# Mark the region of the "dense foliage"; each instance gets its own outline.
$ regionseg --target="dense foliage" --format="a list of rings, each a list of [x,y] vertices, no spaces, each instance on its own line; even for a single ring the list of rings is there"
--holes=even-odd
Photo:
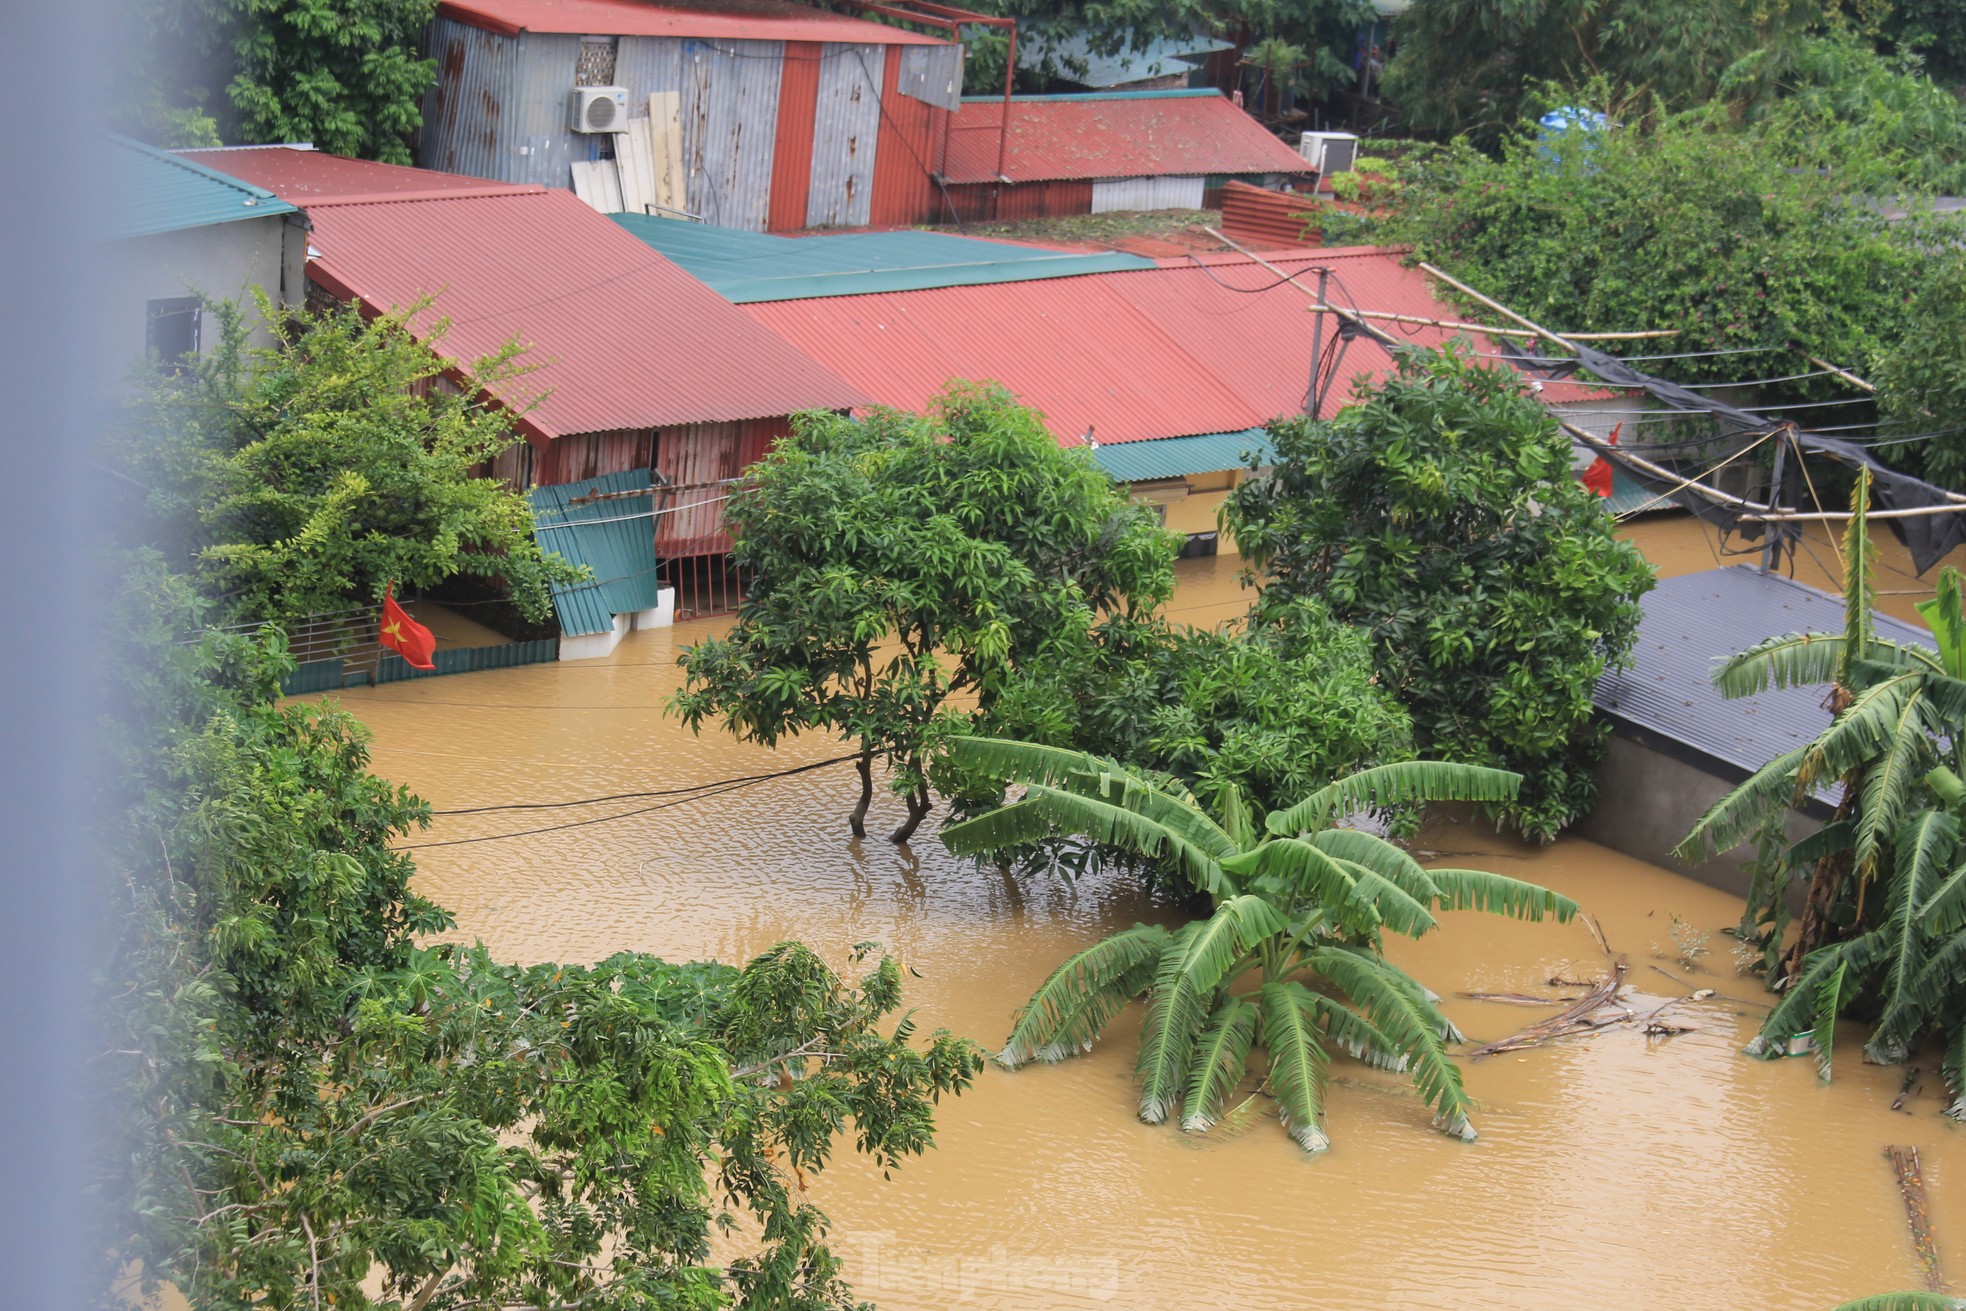
[[[153,373],[117,441],[124,472],[147,488],[148,522],[137,535],[190,558],[205,594],[220,598],[227,620],[287,620],[377,603],[392,580],[401,589],[430,587],[459,574],[502,580],[521,613],[533,619],[549,613],[548,585],[583,575],[537,546],[530,507],[522,494],[480,472],[490,460],[519,441],[508,414],[481,401],[480,389],[512,374],[514,351],[486,360],[454,386],[435,353],[406,332],[402,313],[369,318],[351,307],[281,317],[262,296],[256,308],[278,337],[269,349],[245,347],[239,308],[220,305],[224,343],[184,374]]]
[[[1966,846],[1960,841],[1966,801],[1960,754],[1966,735],[1966,614],[1958,572],[1943,570],[1934,599],[1919,606],[1934,635],[1936,651],[1882,640],[1873,633],[1870,546],[1863,514],[1870,481],[1861,477],[1852,497],[1858,511],[1846,538],[1846,621],[1843,633],[1791,635],[1770,639],[1726,662],[1714,677],[1726,696],[1749,696],[1768,688],[1831,684],[1832,722],[1813,740],[1769,762],[1705,814],[1679,850],[1689,858],[1710,857],[1758,835],[1763,847],[1741,926],[1742,938],[1760,948],[1770,981],[1784,992],[1748,1051],[1763,1056],[1786,1056],[1794,1039],[1808,1034],[1824,1078],[1829,1076],[1837,1018],[1865,1018],[1873,1029],[1864,1056],[1880,1064],[1902,1064],[1927,1037],[1942,1043],[1941,1071],[1955,1099],[1946,1114],[1966,1120]],[[1840,793],[1836,812],[1817,833],[1790,845],[1780,829],[1789,811],[1831,786]],[[1790,934],[1789,902],[1800,891],[1803,916]]]
[[[1711,98],[1734,62],[1755,55],[1765,77],[1785,71],[1820,11],[1815,4],[1784,0],[1772,4],[1735,0],[1609,0],[1418,0],[1399,22],[1397,51],[1386,71],[1384,87],[1408,128],[1444,136],[1467,134],[1487,147],[1510,135],[1535,104],[1535,87],[1544,81],[1573,85],[1601,76],[1620,92],[1656,96],[1672,109],[1686,108]]]
[[[307,141],[332,153],[407,164],[411,136],[420,124],[424,94],[434,81],[435,65],[418,50],[435,10],[434,0],[138,0],[124,7],[131,30],[120,41],[128,65],[116,80],[122,127],[165,146]]]
[[[104,919],[115,948],[102,974],[103,1070],[117,1097],[99,1156],[106,1226],[96,1246],[120,1267],[139,1261],[145,1282],[172,1281],[196,1307],[484,1308],[837,1307],[851,1302],[805,1184],[851,1127],[853,1145],[887,1168],[929,1145],[935,1099],[966,1087],[981,1065],[973,1046],[940,1033],[916,1045],[891,959],[849,984],[804,946],[782,943],[741,969],[622,953],[592,966],[504,965],[477,948],[427,942],[451,917],[411,890],[412,860],[390,844],[429,817],[426,804],[367,772],[367,733],[333,704],[275,704],[280,642],[197,635],[195,602],[153,560],[133,573],[117,666],[132,702],[104,772],[105,847],[118,878]],[[711,1242],[732,1226],[735,1258],[719,1263]]]
[[[1183,1130],[1199,1133],[1249,1110],[1250,1056],[1259,1045],[1266,1054],[1263,1082],[1289,1135],[1308,1153],[1329,1145],[1322,1121],[1329,1063],[1334,1050],[1410,1075],[1444,1132],[1472,1140],[1471,1105],[1445,1044],[1461,1038],[1424,988],[1382,955],[1385,929],[1419,938],[1437,926],[1436,910],[1478,908],[1530,919],[1571,918],[1576,905],[1541,888],[1477,870],[1423,869],[1398,846],[1341,822],[1361,812],[1442,798],[1501,802],[1513,795],[1519,779],[1506,772],[1432,762],[1389,764],[1325,782],[1291,807],[1265,811],[1230,785],[1206,808],[1178,781],[1087,754],[977,737],[959,743],[956,754],[971,770],[1025,785],[1020,799],[944,830],[943,841],[958,856],[1001,851],[1072,833],[1164,865],[1211,904],[1211,915],[1176,929],[1137,924],[1071,956],[1050,975],[1021,1012],[999,1060],[1009,1066],[1079,1055],[1136,997],[1147,997],[1137,1064],[1140,1119],[1155,1125],[1178,1113]]]
[[[1794,165],[1792,152],[1770,145],[1766,136],[1736,131],[1719,112],[1701,111],[1667,119],[1649,130],[1573,131],[1555,139],[1511,138],[1496,159],[1462,147],[1407,164],[1388,218],[1362,221],[1334,212],[1320,216],[1328,240],[1393,239],[1527,317],[1561,332],[1671,328],[1670,354],[1766,349],[1767,354],[1711,356],[1659,363],[1659,372],[1685,382],[1718,381],[1803,372],[1791,344],[1850,367],[1870,362],[1898,332],[1893,317],[1928,263],[1873,207],[1855,203],[1845,179]],[[1850,394],[1818,380],[1793,394],[1799,400]]]
[[[1871,369],[1870,379],[1878,389],[1878,412],[1884,423],[1879,435],[1893,444],[1882,453],[1893,466],[1907,469],[1949,488],[1966,488],[1966,259],[1951,257],[1930,260],[1910,300],[1899,313],[1900,347],[1882,354]]]
[[[1411,719],[1378,680],[1367,635],[1334,619],[1322,602],[1308,597],[1281,603],[1211,633],[1160,620],[1111,621],[1100,628],[1096,641],[1065,653],[1078,659],[1050,661],[1008,682],[981,729],[992,735],[1084,750],[1178,777],[1208,806],[1233,788],[1264,809],[1279,808],[1339,775],[1411,756]]]
[[[1136,618],[1154,609],[1173,589],[1173,540],[1142,507],[1132,506],[1082,450],[1063,451],[1038,417],[997,388],[955,385],[923,417],[883,411],[862,422],[831,415],[806,415],[733,496],[727,513],[737,558],[755,575],[729,634],[691,646],[680,658],[687,676],[671,707],[694,729],[720,719],[738,738],[770,744],[813,729],[858,741],[862,790],[850,825],[862,836],[876,757],[884,760],[909,813],[893,839],[906,842],[928,811],[940,737],[966,727],[1022,668],[1077,659],[1102,613]]]
[[[1227,512],[1246,560],[1264,579],[1259,615],[1305,596],[1319,597],[1337,619],[1365,628],[1382,685],[1411,713],[1417,751],[1444,760],[1504,768],[1526,776],[1503,813],[1526,836],[1545,841],[1595,801],[1594,771],[1606,729],[1592,722],[1592,691],[1601,674],[1625,660],[1637,632],[1638,598],[1653,585],[1650,569],[1635,548],[1618,540],[1600,500],[1572,477],[1570,443],[1511,371],[1485,368],[1451,350],[1403,352],[1391,377],[1329,421],[1289,421],[1272,426],[1275,465],[1245,481],[1232,495]]]

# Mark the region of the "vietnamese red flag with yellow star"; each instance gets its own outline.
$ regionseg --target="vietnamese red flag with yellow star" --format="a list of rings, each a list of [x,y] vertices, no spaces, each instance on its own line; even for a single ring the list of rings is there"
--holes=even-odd
[[[435,638],[431,630],[412,619],[393,599],[393,583],[385,594],[379,638],[382,644],[398,652],[411,667],[423,670],[434,669]]]

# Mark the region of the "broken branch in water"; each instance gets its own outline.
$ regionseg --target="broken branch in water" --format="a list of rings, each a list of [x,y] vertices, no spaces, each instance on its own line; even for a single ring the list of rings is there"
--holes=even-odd
[[[1893,1166],[1905,1208],[1913,1242],[1928,1290],[1943,1293],[1945,1285],[1936,1244],[1931,1231],[1929,1204],[1916,1147],[1892,1145],[1884,1148],[1884,1155]]]
[[[1475,1049],[1469,1056],[1472,1061],[1500,1052],[1512,1051],[1540,1045],[1556,1038],[1589,1031],[1632,1018],[1630,1011],[1621,1006],[1617,1015],[1606,1017],[1599,1015],[1606,1007],[1616,1005],[1628,967],[1625,958],[1621,957],[1615,962],[1611,975],[1588,985],[1588,991],[1557,1014],[1518,1033]]]
[[[1466,999],[1515,1005],[1534,1006],[1548,1006],[1566,1003],[1578,999],[1573,997],[1540,997],[1523,993],[1500,992],[1461,991],[1455,994]]]

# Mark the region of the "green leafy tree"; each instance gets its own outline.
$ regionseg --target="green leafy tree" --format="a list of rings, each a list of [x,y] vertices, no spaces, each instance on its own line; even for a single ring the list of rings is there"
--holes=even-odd
[[[1956,1099],[1947,1114],[1966,1119],[1966,851],[1959,840],[1966,799],[1958,745],[1966,736],[1966,607],[1957,570],[1942,571],[1935,598],[1919,607],[1934,633],[1936,650],[1891,642],[1872,632],[1870,554],[1864,513],[1869,479],[1859,478],[1846,545],[1846,623],[1843,633],[1775,637],[1727,661],[1714,677],[1727,696],[1747,696],[1771,688],[1831,684],[1832,722],[1812,741],[1767,763],[1702,817],[1678,851],[1689,858],[1710,857],[1751,836],[1768,832],[1813,793],[1834,783],[1841,793],[1833,818],[1816,833],[1783,849],[1754,879],[1742,924],[1743,939],[1760,944],[1783,996],[1748,1049],[1751,1055],[1783,1056],[1798,1036],[1809,1035],[1823,1078],[1830,1075],[1835,1020],[1847,1014],[1871,1021],[1866,1058],[1881,1064],[1898,1064],[1928,1035],[1943,1042],[1942,1073]],[[1787,940],[1787,901],[1795,885],[1804,884],[1803,915],[1792,942]]]
[[[422,100],[435,79],[435,62],[421,56],[419,46],[435,11],[435,0],[138,0],[125,8],[131,32],[122,43],[127,66],[120,70],[121,126],[166,146],[305,141],[331,153],[408,164],[410,140],[421,123]]]
[[[1868,376],[1878,389],[1878,412],[1884,424],[1878,435],[1885,440],[1908,438],[1891,447],[1891,462],[1949,488],[1966,488],[1966,258],[1954,249],[1941,246],[1932,251],[1917,289],[1899,312],[1903,332],[1897,348],[1881,351]]]
[[[1876,169],[1857,181],[1815,168],[1816,161],[1765,133],[1743,131],[1718,107],[1667,118],[1645,129],[1627,128],[1596,134],[1575,130],[1548,142],[1511,137],[1495,160],[1466,148],[1435,152],[1405,171],[1386,218],[1362,220],[1331,211],[1318,215],[1328,241],[1367,239],[1411,244],[1415,253],[1534,320],[1564,332],[1674,329],[1670,350],[1676,355],[1763,348],[1769,355],[1707,355],[1648,366],[1680,382],[1720,382],[1800,371],[1777,366],[1746,373],[1742,361],[1793,361],[1795,347],[1834,361],[1870,361],[1902,340],[1898,318],[1929,257],[1863,195],[1900,186]],[[1817,377],[1761,393],[1763,402],[1849,399],[1849,388]]]
[[[521,614],[536,620],[550,613],[549,584],[577,581],[584,573],[538,548],[531,509],[522,494],[480,471],[518,441],[509,414],[483,401],[481,392],[515,373],[516,347],[479,363],[454,386],[436,353],[405,330],[406,312],[369,318],[351,307],[280,317],[262,295],[256,309],[278,336],[272,348],[245,348],[239,307],[221,304],[224,345],[187,375],[154,375],[121,434],[119,457],[128,475],[150,488],[143,537],[191,557],[206,594],[223,598],[226,618],[281,621],[378,602],[392,581],[402,588],[428,588],[461,573],[504,582]]]
[[[939,741],[987,710],[1017,670],[1057,659],[1090,641],[1101,613],[1138,617],[1158,606],[1172,591],[1173,540],[1141,507],[1131,506],[1083,451],[1062,451],[1036,414],[1015,404],[1002,388],[955,385],[923,416],[879,412],[863,422],[830,415],[801,415],[791,436],[753,470],[727,510],[736,557],[755,574],[731,631],[684,651],[685,684],[670,704],[693,730],[718,719],[739,739],[771,745],[800,732],[821,731],[858,741],[861,794],[850,825],[862,837],[877,757],[886,761],[908,813],[892,840],[905,843],[927,815]]]
[[[151,557],[133,570],[118,666],[131,702],[104,768],[107,853],[118,877],[103,910],[112,950],[98,995],[117,1116],[101,1130],[104,1281],[139,1261],[145,1287],[171,1282],[196,1306],[454,1311],[494,1307],[836,1308],[851,1301],[805,1183],[844,1141],[888,1169],[930,1145],[935,1100],[965,1088],[982,1065],[977,1049],[942,1032],[918,1043],[891,958],[849,983],[799,943],[779,944],[742,968],[621,953],[593,966],[513,965],[427,936],[453,927],[449,913],[411,890],[412,859],[392,843],[428,819],[426,804],[367,772],[367,733],[333,704],[274,704],[284,660],[277,640],[198,635],[196,600]],[[712,1236],[741,1224],[736,1259],[712,1263]]]
[[[1922,1291],[1903,1291],[1872,1296],[1842,1303],[1831,1311],[1966,1311],[1966,1300],[1946,1294]]]
[[[1438,926],[1435,910],[1480,909],[1531,919],[1572,917],[1575,903],[1533,885],[1476,870],[1425,870],[1397,845],[1339,822],[1360,812],[1441,799],[1501,802],[1514,795],[1519,778],[1499,770],[1416,760],[1364,770],[1327,783],[1292,806],[1263,814],[1230,787],[1207,810],[1179,782],[1087,754],[994,739],[971,738],[955,746],[968,768],[1025,785],[1021,799],[943,830],[943,841],[955,855],[988,854],[1071,832],[1163,864],[1211,902],[1211,914],[1174,930],[1137,924],[1071,956],[1050,975],[1020,1013],[999,1062],[1057,1061],[1079,1054],[1137,997],[1147,998],[1137,1063],[1140,1119],[1156,1125],[1177,1114],[1184,1131],[1203,1132],[1235,1114],[1258,1046],[1268,1057],[1264,1082],[1291,1137],[1309,1153],[1329,1146],[1322,1122],[1329,1064],[1334,1051],[1410,1075],[1443,1132],[1472,1140],[1471,1103],[1445,1046],[1461,1037],[1424,988],[1382,955],[1384,930],[1419,938]]]
[[[1073,663],[1051,662],[1021,672],[1001,693],[979,732],[1092,752],[1180,778],[1207,805],[1233,788],[1264,809],[1281,807],[1337,776],[1411,756],[1411,718],[1378,679],[1367,634],[1334,619],[1322,601],[1304,596],[1211,633],[1159,619],[1109,622]]]
[[[1535,107],[1536,86],[1548,82],[1575,85],[1600,77],[1620,96],[1657,97],[1669,109],[1686,109],[1710,99],[1735,61],[1757,55],[1764,77],[1786,70],[1823,11],[1809,3],[1750,4],[1742,0],[1702,0],[1693,4],[1654,0],[1529,0],[1419,0],[1398,20],[1398,47],[1385,75],[1385,90],[1409,128],[1446,136],[1466,134],[1490,148],[1512,134]]]
[[[1367,630],[1380,680],[1413,717],[1415,747],[1422,755],[1519,771],[1526,780],[1502,811],[1526,836],[1546,841],[1595,801],[1594,771],[1607,730],[1593,722],[1592,692],[1602,673],[1627,659],[1652,573],[1637,549],[1618,540],[1602,502],[1572,477],[1570,443],[1511,371],[1481,367],[1454,350],[1402,352],[1391,377],[1330,420],[1273,424],[1274,465],[1236,488],[1226,511],[1248,565],[1264,579],[1259,615],[1306,595],[1322,599],[1334,617]]]

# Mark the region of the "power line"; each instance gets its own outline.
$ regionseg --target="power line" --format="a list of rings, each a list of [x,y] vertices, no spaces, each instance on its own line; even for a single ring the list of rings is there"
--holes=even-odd
[[[778,771],[731,778],[684,787],[663,790],[636,792],[552,802],[509,803],[431,811],[433,816],[465,815],[513,810],[532,810],[555,809],[619,801],[669,797],[786,777],[844,762],[859,759],[857,753]],[[512,708],[505,706],[485,706],[484,708]]]
[[[605,823],[655,812],[751,787],[763,782],[841,763],[858,757],[848,756],[799,767],[778,773],[732,782],[725,786],[708,785],[710,790],[699,791],[655,805],[611,815],[509,833],[408,844],[392,847],[391,851],[408,851],[507,840]]]

